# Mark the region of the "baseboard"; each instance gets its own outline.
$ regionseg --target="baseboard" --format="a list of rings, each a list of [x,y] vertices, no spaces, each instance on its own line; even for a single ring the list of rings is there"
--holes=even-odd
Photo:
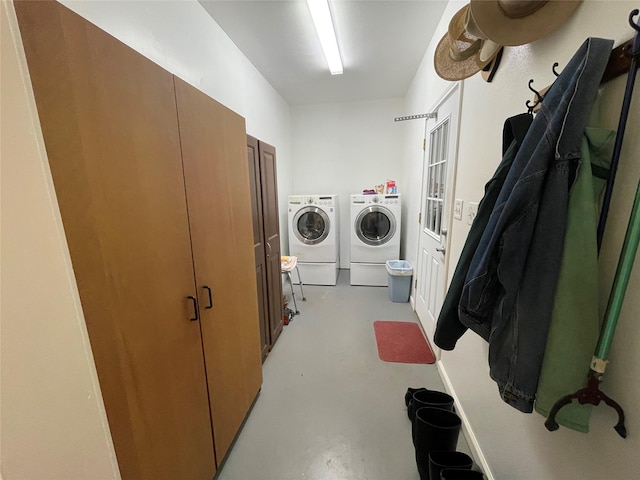
[[[450,379],[447,374],[446,370],[440,359],[436,363],[439,374],[447,392],[454,398],[456,412],[461,419],[462,423],[462,428],[474,459],[480,466],[487,480],[496,480],[492,473],[473,430],[465,413],[462,405],[457,396]]]

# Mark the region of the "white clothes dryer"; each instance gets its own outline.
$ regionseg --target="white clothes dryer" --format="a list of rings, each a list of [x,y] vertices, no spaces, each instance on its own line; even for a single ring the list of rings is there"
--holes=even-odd
[[[338,195],[289,195],[288,202],[289,247],[290,255],[298,257],[298,266],[303,283],[321,285],[336,285],[339,266],[339,218]]]
[[[379,195],[357,195],[351,195],[351,214],[350,281],[351,285],[387,286],[388,282],[386,267],[386,260],[398,260],[400,253],[401,225],[401,199],[400,194]]]

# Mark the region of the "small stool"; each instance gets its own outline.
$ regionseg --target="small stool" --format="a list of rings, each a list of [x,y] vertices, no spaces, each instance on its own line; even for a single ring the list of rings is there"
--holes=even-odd
[[[282,256],[281,259],[281,274],[286,274],[290,284],[293,301],[295,310],[295,315],[300,313],[297,308],[291,273],[291,271],[295,269],[297,273],[299,281],[299,284],[302,296],[302,300],[306,302],[306,298],[304,294],[302,281],[297,264],[297,256]]]

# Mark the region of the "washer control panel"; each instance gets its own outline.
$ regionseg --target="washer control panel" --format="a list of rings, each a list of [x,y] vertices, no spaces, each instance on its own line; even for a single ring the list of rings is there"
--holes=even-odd
[[[311,196],[307,197],[305,203],[310,205],[329,206],[329,207],[334,206],[335,202],[334,196],[322,196]]]
[[[383,195],[373,194],[371,195],[367,194],[363,195],[355,194],[351,196],[351,205],[367,205],[376,204],[394,206],[400,206],[400,194]]]
[[[400,202],[398,195],[366,195],[362,196],[366,199],[366,203],[369,204],[394,205],[398,205]]]

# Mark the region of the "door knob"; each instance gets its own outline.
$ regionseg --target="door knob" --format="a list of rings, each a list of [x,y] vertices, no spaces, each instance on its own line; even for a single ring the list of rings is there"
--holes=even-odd
[[[436,249],[437,252],[445,253],[446,251],[446,247],[439,247],[437,248]]]
[[[441,235],[446,236],[448,233],[448,229],[446,227],[442,227],[444,228],[441,228]]]

